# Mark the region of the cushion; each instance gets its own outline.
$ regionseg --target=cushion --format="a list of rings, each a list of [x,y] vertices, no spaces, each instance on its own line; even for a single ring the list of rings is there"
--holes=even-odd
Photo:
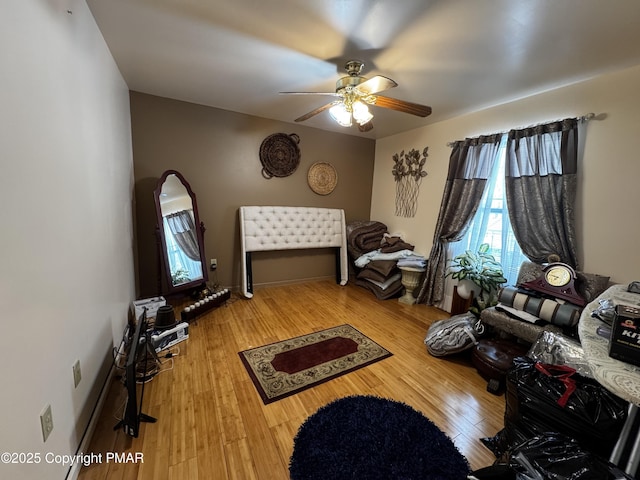
[[[575,286],[578,291],[588,303],[593,301],[605,291],[609,287],[610,277],[600,275],[581,272],[576,272],[577,278]]]

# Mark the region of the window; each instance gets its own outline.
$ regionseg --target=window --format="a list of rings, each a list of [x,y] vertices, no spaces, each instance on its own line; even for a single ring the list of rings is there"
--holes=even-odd
[[[509,219],[505,195],[505,169],[506,135],[504,135],[500,146],[499,154],[488,182],[477,212],[465,236],[458,242],[452,243],[449,250],[450,258],[467,250],[476,251],[482,243],[488,243],[491,248],[490,252],[502,265],[507,284],[515,285],[520,265],[527,259],[522,252],[514,236]]]
[[[165,236],[169,266],[172,277],[172,281],[173,285],[177,285],[202,278],[203,278],[202,266],[200,262],[192,260],[189,258],[178,244],[165,217],[163,217]]]

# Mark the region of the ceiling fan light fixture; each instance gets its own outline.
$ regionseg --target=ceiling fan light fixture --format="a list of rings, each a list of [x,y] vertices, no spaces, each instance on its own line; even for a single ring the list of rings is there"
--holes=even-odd
[[[374,115],[369,111],[368,105],[399,111],[421,117],[425,117],[431,114],[431,107],[389,97],[379,95],[379,93],[397,86],[396,81],[384,76],[376,75],[368,79],[359,75],[364,64],[357,60],[350,60],[345,67],[348,75],[337,80],[335,92],[279,92],[284,94],[305,95],[325,95],[341,98],[325,104],[295,119],[296,122],[301,122],[329,109],[331,117],[341,126],[350,127],[355,119],[361,132],[368,132],[373,128],[372,119]]]
[[[346,127],[350,127],[352,124],[352,118],[351,113],[346,107],[344,103],[338,103],[329,109],[329,112],[332,118],[340,125]]]
[[[352,105],[353,118],[359,125],[363,125],[367,123],[372,120],[373,116],[370,112],[366,104],[365,104],[360,101],[355,101]]]

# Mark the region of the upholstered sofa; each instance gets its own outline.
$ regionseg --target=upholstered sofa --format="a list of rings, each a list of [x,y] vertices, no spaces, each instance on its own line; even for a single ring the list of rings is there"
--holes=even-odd
[[[484,324],[490,326],[501,336],[514,336],[527,343],[533,343],[543,331],[550,331],[576,337],[575,328],[562,327],[551,323],[539,321],[535,323],[522,320],[508,314],[499,306],[482,310],[481,319]],[[576,272],[576,288],[581,295],[588,303],[594,300],[610,286],[609,277],[581,272]],[[520,268],[516,285],[537,279],[542,273],[543,266],[530,262],[524,262]]]

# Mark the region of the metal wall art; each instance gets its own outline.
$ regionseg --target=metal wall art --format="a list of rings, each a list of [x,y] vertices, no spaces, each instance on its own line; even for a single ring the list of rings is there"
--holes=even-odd
[[[392,171],[393,176],[396,183],[396,200],[395,215],[397,216],[410,218],[415,216],[417,209],[417,202],[421,181],[428,174],[424,168],[428,154],[428,147],[425,147],[422,152],[422,157],[418,150],[412,149],[406,153],[402,151],[398,154],[393,154],[394,165]]]

